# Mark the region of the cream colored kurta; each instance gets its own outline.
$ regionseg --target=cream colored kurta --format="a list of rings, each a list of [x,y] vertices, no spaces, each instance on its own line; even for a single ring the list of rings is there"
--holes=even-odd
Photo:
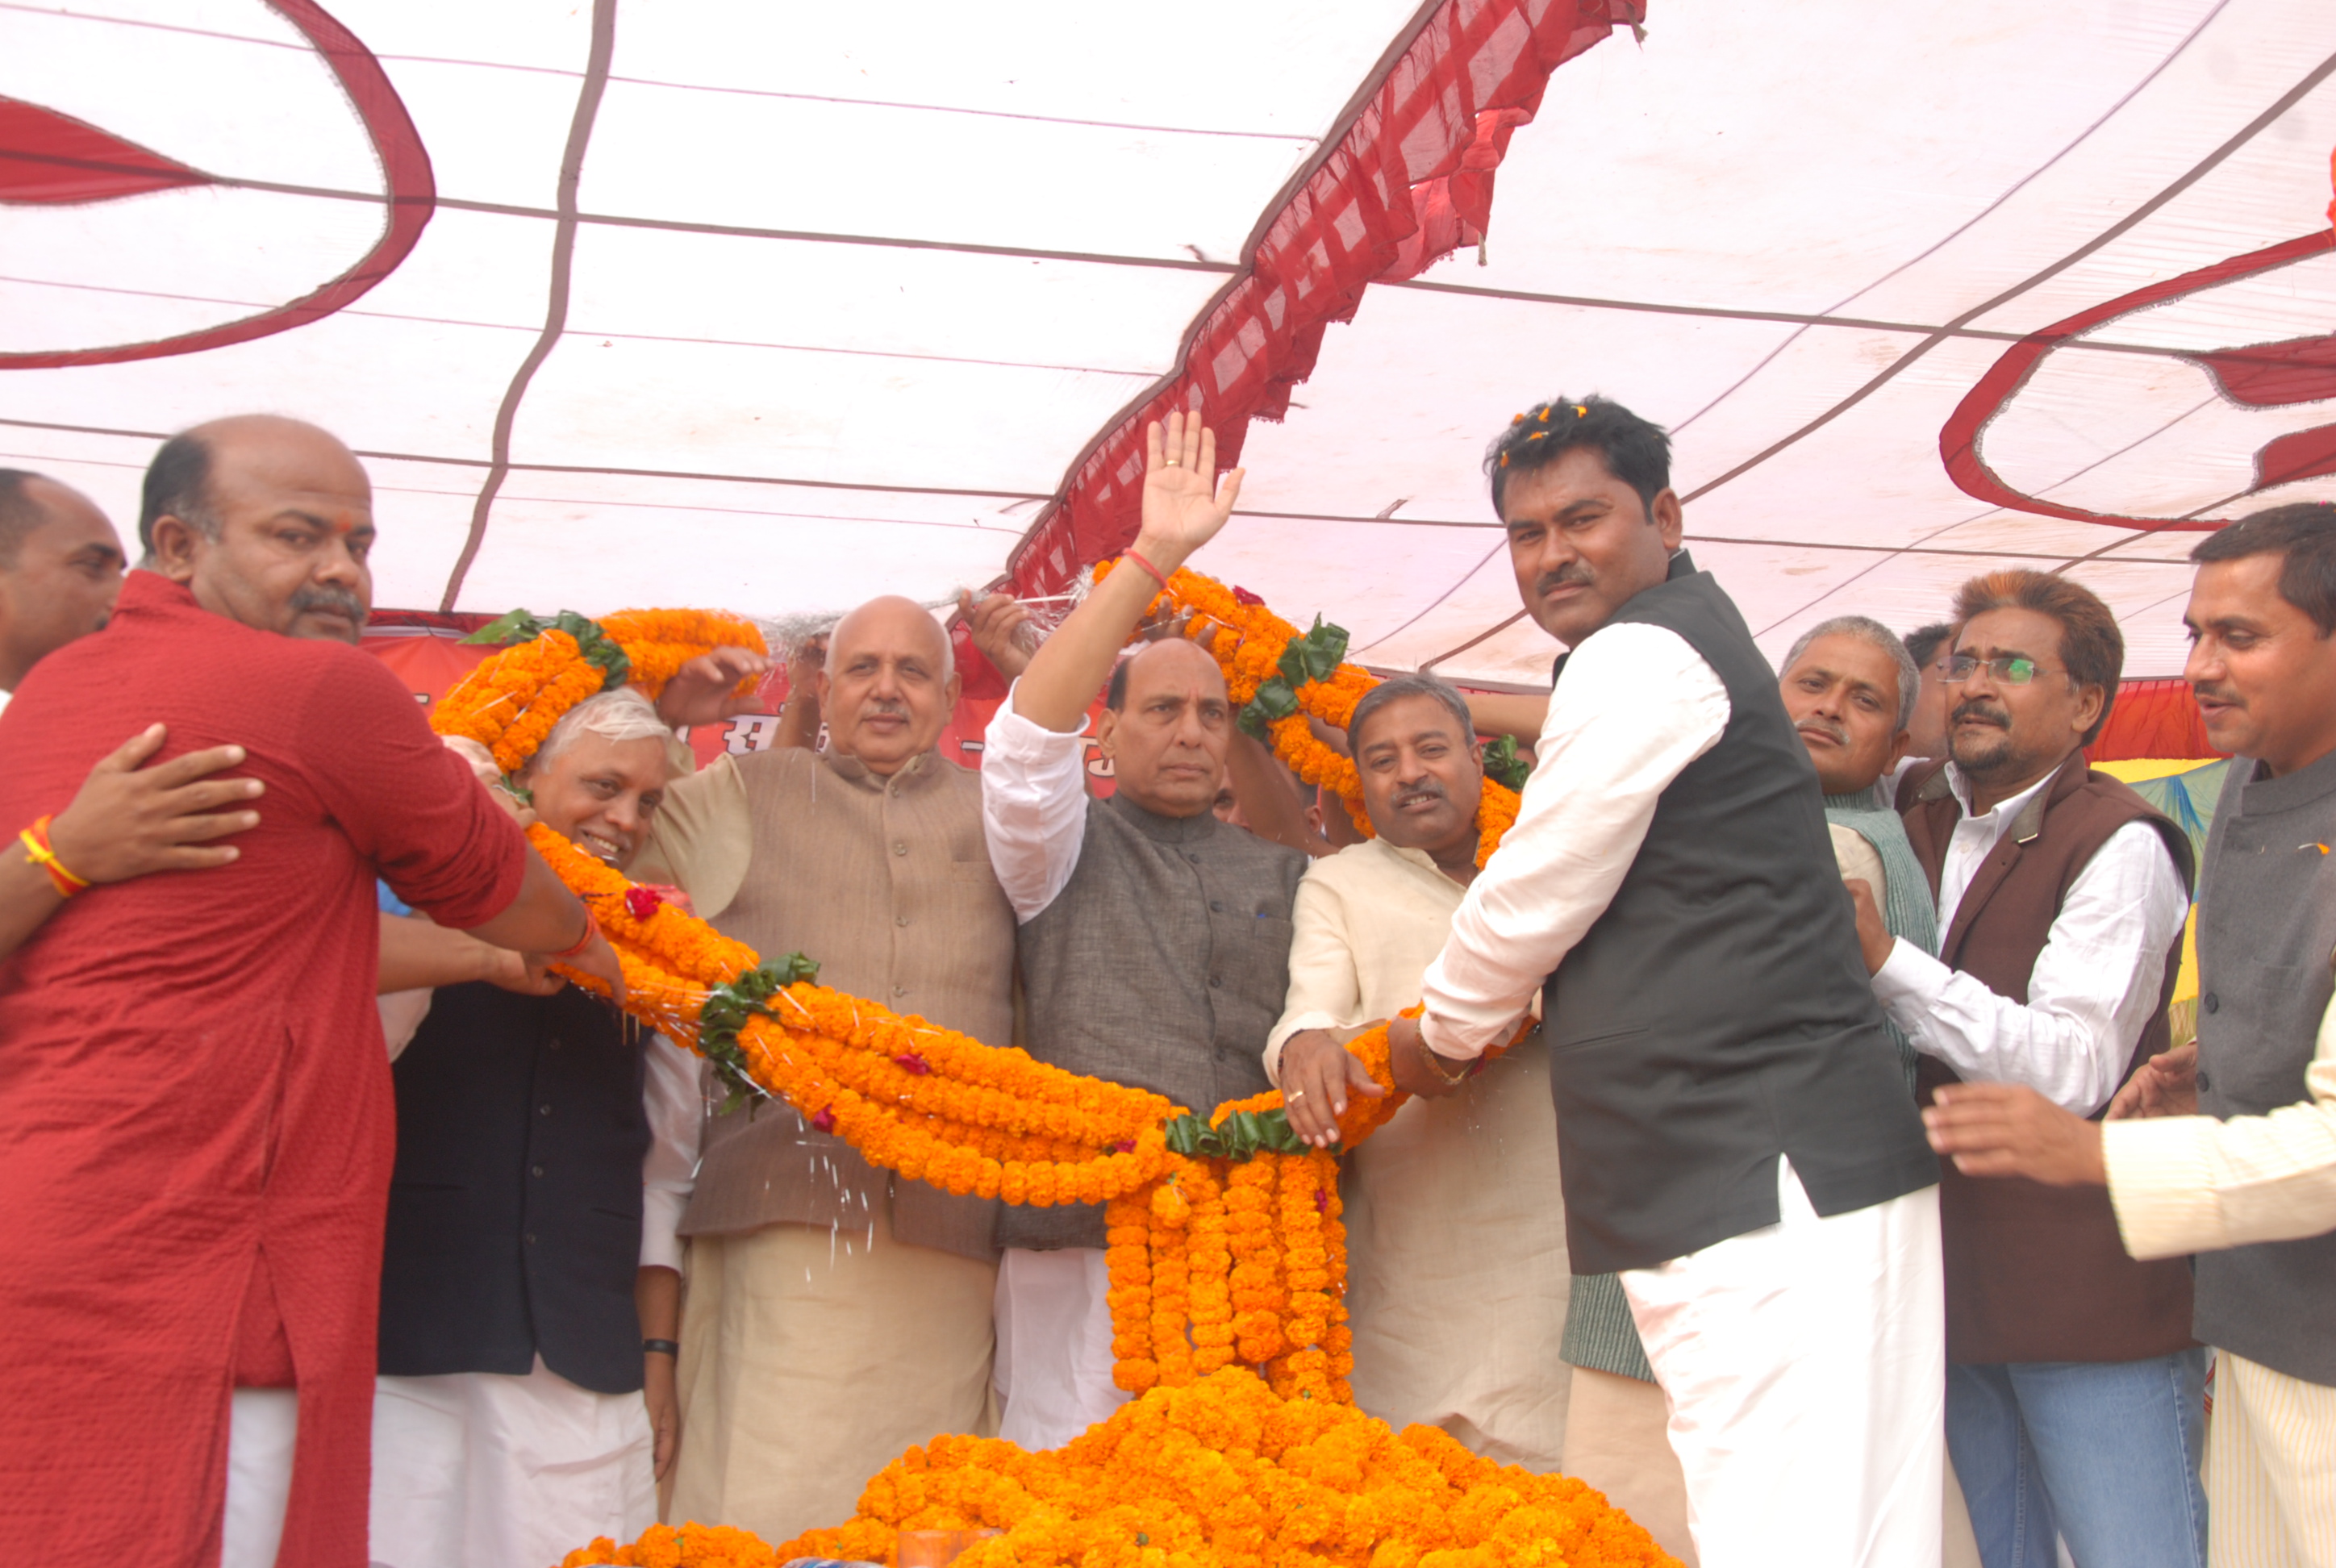
[[[2302,1087],[2308,1097],[2263,1115],[2219,1119],[2201,1115],[2110,1121],[2102,1125],[2104,1159],[2110,1193],[2127,1251],[2139,1260],[2321,1235],[2336,1227],[2336,1003],[2331,1003],[2321,1027]]]
[[[780,1105],[713,1119],[684,1232],[691,1235],[677,1374],[683,1435],[668,1517],[746,1526],[774,1544],[849,1518],[865,1482],[908,1447],[942,1432],[994,1432],[990,1394],[994,1282],[990,1206],[888,1175]],[[769,956],[799,950],[822,961],[822,981],[1003,1047],[1011,1043],[1015,918],[987,858],[976,778],[929,752],[887,779],[849,757],[788,750],[721,760],[671,787],[634,875],[680,882],[706,919]]]
[[[1361,1407],[1399,1427],[1415,1421],[1441,1427],[1478,1454],[1539,1471],[1556,1471],[1564,1452],[1568,1381],[1559,1354],[1571,1282],[1555,1127],[1544,1050],[1535,1036],[1445,1100],[1413,1100],[1351,1155],[1343,1187],[1350,1237],[1348,1300],[1355,1341],[1354,1392]],[[1348,1027],[1386,1018],[1420,1001],[1421,978],[1444,944],[1464,891],[1423,852],[1374,839],[1314,862],[1297,891],[1287,1008],[1269,1037],[1267,1070],[1277,1073],[1281,1043],[1306,1027]]]
[[[2219,1119],[2205,1116],[2121,1120],[2103,1124],[2103,1152],[2110,1193],[2127,1247],[2136,1258],[2151,1258],[2311,1236],[2336,1228],[2336,1002],[2322,1021],[2303,1086],[2310,1098],[2262,1115]],[[2330,1568],[2336,1563],[2336,1388],[2312,1384],[2222,1350],[2204,1472],[2210,1513],[2209,1558],[2212,1568]]]

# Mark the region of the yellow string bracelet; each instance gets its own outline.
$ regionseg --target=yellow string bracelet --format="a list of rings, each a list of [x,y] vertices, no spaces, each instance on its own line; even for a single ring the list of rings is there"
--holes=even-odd
[[[77,875],[63,864],[50,845],[48,834],[53,817],[44,814],[29,828],[20,832],[19,838],[25,847],[31,862],[41,866],[63,898],[69,899],[92,885],[89,881]]]

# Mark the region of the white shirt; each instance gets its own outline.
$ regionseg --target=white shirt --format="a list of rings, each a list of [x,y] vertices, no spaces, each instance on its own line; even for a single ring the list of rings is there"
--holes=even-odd
[[[1027,922],[1046,909],[1070,881],[1083,849],[1088,798],[1084,781],[1085,736],[1083,731],[1054,732],[1019,715],[1014,706],[1018,680],[995,712],[986,731],[980,765],[985,834],[993,868],[1020,921]]]
[[[639,1266],[682,1269],[682,1241],[676,1232],[695,1185],[704,1109],[701,1058],[657,1033],[645,1036],[646,1066],[643,1106],[652,1140],[643,1160],[644,1208]]]
[[[1715,670],[1677,633],[1644,623],[1624,622],[1600,628],[1575,649],[1552,695],[1517,820],[1453,916],[1452,934],[1425,979],[1423,1033],[1430,1047],[1447,1059],[1469,1059],[1503,1042],[1543,982],[1605,910],[1639,851],[1661,793],[1687,766],[1718,743],[1731,716],[1731,704]]]
[[[2158,1000],[2166,953],[2182,930],[2190,901],[2174,861],[2154,827],[2136,821],[2114,833],[2071,884],[2032,970],[2025,1006],[1900,940],[1874,979],[1876,997],[1919,1051],[1942,1060],[1968,1080],[2024,1084],[2077,1115],[2090,1115],[2111,1098]],[[1951,762],[1946,774],[1965,813],[1955,826],[1942,865],[1938,918],[1942,940],[1979,867],[2050,776],[1978,816],[1969,814],[1970,784]]]
[[[2336,1230],[2336,1002],[2323,1018],[2305,1080],[2306,1100],[2258,1115],[2221,1120],[2198,1115],[2113,1121],[2103,1124],[2103,1153],[2110,1195],[2128,1252],[2145,1260],[2256,1243],[2308,1238]]]

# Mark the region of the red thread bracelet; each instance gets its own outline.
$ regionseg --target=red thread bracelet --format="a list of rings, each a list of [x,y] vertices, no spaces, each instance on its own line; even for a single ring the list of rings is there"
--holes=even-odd
[[[1169,579],[1159,569],[1141,553],[1132,548],[1124,551],[1124,559],[1132,561],[1153,578],[1163,590],[1169,589]]]
[[[580,955],[599,933],[600,929],[590,908],[588,904],[585,908],[587,922],[583,934],[573,946],[561,951],[546,955],[551,962],[564,962]]]

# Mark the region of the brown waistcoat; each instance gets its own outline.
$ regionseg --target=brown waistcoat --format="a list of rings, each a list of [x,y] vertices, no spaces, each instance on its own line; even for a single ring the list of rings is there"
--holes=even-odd
[[[978,776],[929,752],[887,780],[851,759],[794,749],[738,758],[751,833],[750,860],[737,894],[712,923],[771,959],[796,950],[820,962],[819,983],[1001,1047],[1012,1045],[1016,918],[988,858]],[[780,1222],[864,1229],[873,1207],[889,1202],[897,1240],[983,1260],[995,1257],[996,1203],[949,1193],[873,1168],[837,1137],[813,1130],[787,1106],[765,1103],[707,1119],[697,1182],[681,1229],[686,1234],[733,1232]]]
[[[2192,1288],[2187,1259],[2136,1262],[2124,1250],[2106,1188],[2047,1186],[2023,1178],[1967,1177],[1942,1157],[1941,1194],[1950,1360],[1963,1364],[2049,1361],[2115,1362],[2163,1355],[2191,1346]],[[2071,884],[2113,833],[2133,821],[2146,821],[2159,832],[2187,884],[2194,861],[2188,837],[2124,784],[2088,768],[2078,753],[2032,801],[1977,869],[1942,943],[1941,959],[2024,1005],[2032,969]],[[1962,811],[1940,763],[1908,778],[1905,824],[1935,899],[1946,850]],[[2157,1007],[2123,1075],[2168,1046],[2166,1011],[2182,956],[2179,936],[2165,957]],[[1922,1057],[1917,1067],[1922,1100],[1958,1076],[1934,1057]]]

